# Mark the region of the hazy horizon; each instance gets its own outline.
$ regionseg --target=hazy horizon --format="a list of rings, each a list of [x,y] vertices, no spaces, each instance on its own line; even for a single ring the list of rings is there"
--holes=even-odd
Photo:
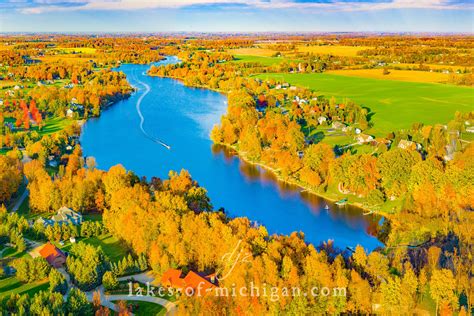
[[[196,32],[206,33],[219,32],[223,33],[242,32],[289,32],[332,33],[336,32],[353,33],[367,32],[384,33],[473,33],[473,6],[470,1],[462,0],[271,0],[178,0],[174,1],[128,0],[58,0],[8,0],[0,4],[0,32],[85,33],[105,33]]]

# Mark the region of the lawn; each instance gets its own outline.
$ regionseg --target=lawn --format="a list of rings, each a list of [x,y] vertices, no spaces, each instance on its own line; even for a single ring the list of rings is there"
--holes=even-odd
[[[135,315],[144,315],[148,316],[149,315],[165,315],[166,313],[166,309],[162,306],[158,304],[148,302],[140,301],[136,301],[130,300],[132,301],[126,301],[127,305],[132,305],[136,306],[136,309],[132,310]],[[114,301],[115,304],[118,301]]]
[[[16,277],[8,277],[0,280],[0,301],[8,297],[12,294],[28,294],[31,298],[35,294],[42,290],[47,290],[49,287],[48,279],[36,282],[24,284],[19,281]]]
[[[443,83],[448,82],[449,78],[449,74],[446,74],[438,72],[416,71],[414,70],[397,70],[389,69],[389,74],[385,75],[383,73],[383,69],[354,69],[350,70],[341,70],[329,71],[326,73],[347,76],[351,76],[358,77],[379,79],[388,80],[394,80],[414,82],[439,83]]]
[[[97,247],[100,246],[106,255],[107,255],[111,262],[116,262],[121,259],[125,256],[129,254],[129,252],[124,244],[110,234],[95,237],[81,238],[77,240]],[[68,251],[72,244],[68,243],[61,249]]]
[[[56,117],[55,118],[51,118],[47,119],[44,121],[45,123],[44,127],[40,130],[38,132],[41,136],[46,135],[48,135],[59,131],[72,124],[75,121],[64,118]],[[33,129],[37,128],[36,125]]]
[[[40,136],[48,135],[62,130],[66,127],[72,124],[75,121],[66,118],[56,117],[52,118],[48,118],[44,120],[44,125],[41,131],[37,125],[32,126],[29,130],[30,132],[32,131],[36,131],[38,132]],[[15,120],[11,118],[6,118],[5,121],[10,122],[14,122]],[[21,131],[25,131],[22,129],[18,130]]]
[[[428,83],[420,83],[352,77],[323,73],[325,74],[267,74],[257,75],[262,79],[275,79],[289,82],[294,85],[306,87],[314,90],[327,97],[335,96],[341,102],[348,98],[368,108],[372,112],[371,121],[375,126],[368,132],[377,136],[386,136],[387,132],[408,128],[415,122],[421,122],[425,124],[445,123],[452,120],[456,111],[466,112],[474,110],[474,92],[473,88],[449,85]]]

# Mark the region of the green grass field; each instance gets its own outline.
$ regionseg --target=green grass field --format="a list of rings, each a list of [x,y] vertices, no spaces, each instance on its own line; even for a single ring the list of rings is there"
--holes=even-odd
[[[286,61],[291,62],[296,60],[290,60],[286,58],[282,57],[268,57],[264,56],[242,55],[235,55],[235,60],[232,62],[241,63],[259,63],[265,66],[269,66],[281,63],[282,62]]]
[[[137,309],[133,310],[134,315],[142,315],[146,316],[151,315],[165,315],[166,313],[166,309],[162,306],[161,305],[149,302],[139,301],[126,301],[127,305],[132,305],[137,306]],[[117,300],[113,302],[117,303]]]
[[[291,84],[312,89],[327,97],[335,96],[340,101],[348,98],[368,108],[374,113],[371,119],[375,126],[369,132],[377,136],[386,136],[387,132],[408,128],[415,122],[421,122],[425,124],[446,123],[452,119],[456,111],[466,112],[474,110],[474,89],[467,87],[462,87],[450,85],[382,80],[344,76],[331,74],[263,74],[257,76],[262,79],[275,79],[289,82]]]
[[[49,288],[49,284],[47,280],[24,284],[19,281],[16,277],[8,277],[0,280],[0,300],[6,299],[12,294],[28,294],[31,298],[35,294],[42,290],[46,290]]]
[[[59,131],[72,124],[75,121],[69,119],[56,117],[57,118],[46,119],[45,122],[45,126],[40,130],[38,132],[41,136],[46,135],[48,135]],[[33,129],[37,128],[36,125]]]
[[[99,237],[80,238],[78,241],[86,243],[92,245],[96,247],[100,246],[106,255],[107,255],[111,262],[116,262],[121,259],[129,253],[126,248],[124,244],[123,244],[115,237],[109,234],[98,236]],[[68,243],[63,247],[61,247],[63,250],[68,251],[72,244]]]

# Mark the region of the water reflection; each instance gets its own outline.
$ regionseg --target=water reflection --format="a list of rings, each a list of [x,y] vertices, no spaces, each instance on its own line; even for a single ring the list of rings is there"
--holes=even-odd
[[[239,170],[244,179],[249,182],[259,182],[264,185],[273,185],[278,191],[280,198],[291,197],[298,194],[309,210],[316,216],[323,212],[334,221],[342,222],[348,225],[352,228],[356,229],[360,227],[361,217],[367,224],[366,229],[366,233],[372,236],[376,237],[380,228],[380,224],[381,216],[373,214],[365,215],[362,209],[352,205],[348,205],[340,206],[317,195],[309,192],[297,186],[280,180],[271,172],[262,167],[255,164],[249,163],[239,159],[236,151],[226,146],[213,144],[212,147],[212,152],[215,157],[222,157],[228,164],[232,164],[234,160],[238,160],[239,166]],[[327,205],[330,209],[325,209]]]
[[[141,176],[166,178],[170,170],[187,169],[195,180],[207,190],[215,209],[223,207],[230,216],[243,216],[266,226],[269,233],[290,234],[295,231],[303,231],[307,241],[319,245],[322,241],[333,240],[337,247],[343,248],[360,244],[370,251],[382,244],[368,233],[373,234],[376,230],[377,220],[367,216],[363,216],[359,209],[350,207],[340,209],[316,196],[303,191],[299,187],[278,181],[274,175],[260,167],[241,161],[232,150],[213,145],[209,138],[209,132],[213,124],[217,124],[227,108],[225,95],[204,89],[194,89],[187,87],[175,80],[146,76],[147,65],[121,65],[121,69],[133,83],[144,82],[152,89],[143,99],[141,110],[145,119],[145,127],[150,134],[161,139],[165,139],[172,149],[168,150],[144,137],[139,128],[140,120],[136,110],[136,103],[143,91],[137,93],[111,107],[97,119],[87,121],[83,128],[81,143],[84,155],[95,157],[99,168],[106,169],[119,163]],[[323,210],[327,202],[330,207],[330,211]]]

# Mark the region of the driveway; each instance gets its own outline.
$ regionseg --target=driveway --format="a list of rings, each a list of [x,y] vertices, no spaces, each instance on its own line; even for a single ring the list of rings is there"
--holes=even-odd
[[[36,257],[40,256],[39,251],[44,245],[44,243],[41,243],[37,241],[30,240],[25,238],[25,241],[27,245],[28,249],[32,249],[28,252],[32,258],[36,258]]]
[[[158,304],[164,307],[167,311],[167,315],[175,315],[176,311],[176,305],[172,302],[162,298],[153,296],[130,296],[126,294],[110,295],[106,295],[102,285],[94,290],[86,292],[87,297],[90,302],[92,302],[94,292],[99,291],[101,299],[101,304],[116,312],[118,311],[117,306],[111,301],[118,301],[122,300],[127,301],[141,301],[153,303]],[[121,281],[127,280],[132,278],[136,281],[143,283],[150,282],[150,284],[157,285],[153,273],[149,272],[146,272],[138,274],[117,278]]]

